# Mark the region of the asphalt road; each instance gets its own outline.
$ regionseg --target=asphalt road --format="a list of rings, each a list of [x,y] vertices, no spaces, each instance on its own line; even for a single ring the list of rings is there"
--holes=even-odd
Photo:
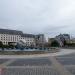
[[[10,55],[6,56],[4,55],[0,56],[0,75],[75,75],[75,50],[67,49],[63,49],[59,52],[55,53],[54,52],[52,56],[52,52],[50,55],[50,53],[45,55],[44,54],[40,55],[34,55],[26,56],[28,55],[24,56],[16,56],[18,55],[14,56]]]

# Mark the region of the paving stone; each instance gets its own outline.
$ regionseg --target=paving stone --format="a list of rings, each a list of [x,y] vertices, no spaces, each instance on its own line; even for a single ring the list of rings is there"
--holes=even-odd
[[[6,68],[2,71],[1,75],[60,75],[55,69],[46,67],[33,67],[31,68]]]
[[[74,75],[75,75],[75,65],[74,67],[72,66],[69,67],[68,65],[66,68],[65,66],[66,69]]]
[[[47,59],[49,58],[34,58],[30,59],[18,59],[7,66],[28,66],[26,65],[35,66],[48,65],[51,65],[51,62]]]
[[[56,57],[57,61],[64,65],[75,65],[75,58],[74,54],[72,55],[73,54],[69,55],[68,55]]]
[[[0,64],[2,64],[9,60],[10,59],[0,59]]]

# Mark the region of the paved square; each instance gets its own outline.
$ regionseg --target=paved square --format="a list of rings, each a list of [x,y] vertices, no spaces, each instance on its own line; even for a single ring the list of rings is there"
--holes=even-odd
[[[75,53],[71,54],[62,56],[55,56],[41,57],[26,58],[14,59],[14,58],[10,60],[11,59],[0,59],[0,67],[1,65],[0,70],[0,75],[75,75]]]
[[[18,59],[7,66],[38,66],[51,65],[51,61],[48,60],[48,58],[33,58],[29,59],[30,58],[26,59]]]
[[[10,59],[0,59],[0,64],[1,64],[9,60]]]
[[[68,55],[60,56],[56,57],[57,61],[64,65],[75,65],[75,54],[72,54]]]

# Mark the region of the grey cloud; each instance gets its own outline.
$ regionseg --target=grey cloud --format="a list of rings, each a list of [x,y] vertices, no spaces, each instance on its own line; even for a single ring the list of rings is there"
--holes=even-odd
[[[75,25],[75,1],[73,0],[0,0],[0,28],[4,28],[15,29],[21,30],[26,33],[32,33],[36,34],[41,33],[45,33],[43,34],[54,36],[60,33],[69,33],[75,35],[74,33],[75,31],[74,29]]]

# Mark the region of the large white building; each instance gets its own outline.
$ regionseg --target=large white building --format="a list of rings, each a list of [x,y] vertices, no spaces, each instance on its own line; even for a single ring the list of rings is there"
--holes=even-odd
[[[24,42],[26,46],[36,45],[36,40],[38,39],[39,42],[40,40],[43,44],[44,36],[45,35],[38,35],[29,34],[25,34],[21,31],[14,30],[4,29],[0,29],[0,41],[5,45],[14,44],[14,45],[21,41],[23,41]],[[35,37],[37,36],[38,38]],[[42,36],[42,38],[40,37]]]

